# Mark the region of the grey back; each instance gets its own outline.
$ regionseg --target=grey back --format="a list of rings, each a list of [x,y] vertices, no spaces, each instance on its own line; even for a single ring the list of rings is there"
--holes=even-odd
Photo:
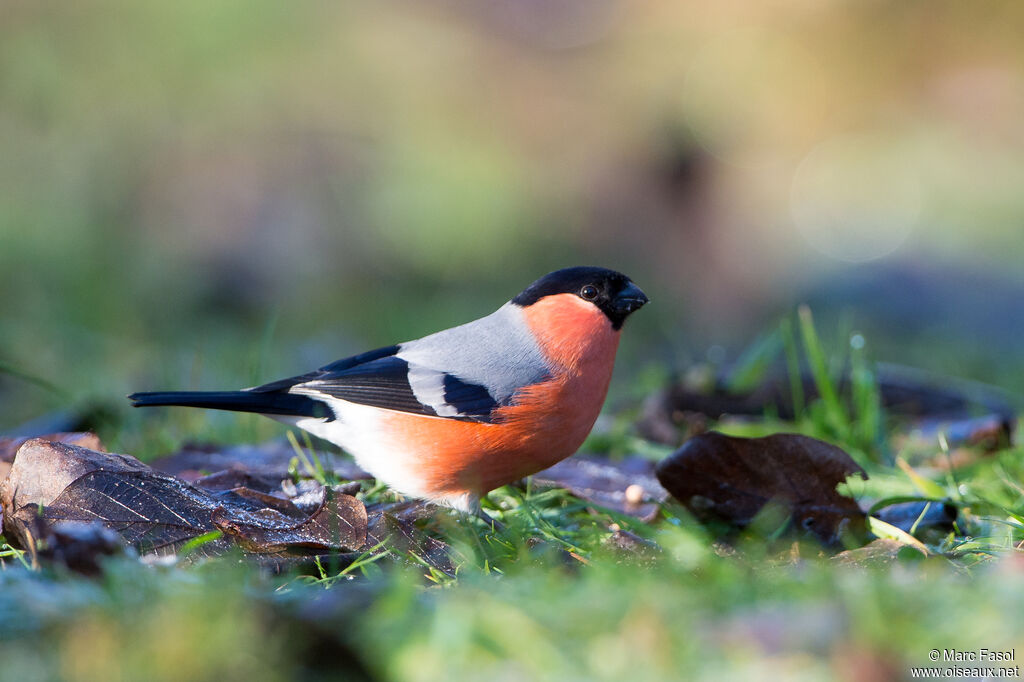
[[[550,369],[526,323],[521,306],[509,302],[490,315],[419,339],[401,344],[397,356],[410,363],[453,375],[463,381],[485,387],[498,403],[507,404],[512,395],[520,388],[540,381],[549,375]]]

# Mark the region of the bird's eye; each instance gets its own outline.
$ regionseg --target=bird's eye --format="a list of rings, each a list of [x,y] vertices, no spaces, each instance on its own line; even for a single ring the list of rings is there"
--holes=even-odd
[[[593,285],[588,284],[583,287],[580,291],[580,296],[587,300],[592,300],[597,297],[599,292],[597,288]]]

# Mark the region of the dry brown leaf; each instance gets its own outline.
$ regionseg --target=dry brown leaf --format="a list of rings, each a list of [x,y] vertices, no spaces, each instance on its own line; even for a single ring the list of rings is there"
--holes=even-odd
[[[746,526],[770,502],[780,505],[789,512],[796,527],[812,533],[825,544],[835,544],[844,531],[861,532],[866,518],[856,501],[837,492],[836,486],[855,473],[867,479],[867,473],[838,447],[810,437],[794,434],[776,434],[761,438],[730,437],[717,432],[709,432],[692,438],[657,466],[657,477],[666,489],[700,519],[717,519],[738,527]]]
[[[191,539],[215,529],[226,530],[226,537],[201,546],[204,554],[223,552],[236,538],[250,551],[277,552],[294,547],[298,551],[358,549],[366,543],[366,514],[361,502],[347,495],[324,493],[324,501],[311,516],[296,510],[287,514],[289,501],[275,498],[273,506],[259,493],[247,495],[235,491],[211,492],[155,471],[131,456],[100,452],[58,442],[31,439],[20,447],[9,475],[0,487],[0,497],[4,504],[4,531],[24,546],[33,546],[37,538],[37,517],[48,523],[60,521],[100,522],[142,553],[171,553]]]

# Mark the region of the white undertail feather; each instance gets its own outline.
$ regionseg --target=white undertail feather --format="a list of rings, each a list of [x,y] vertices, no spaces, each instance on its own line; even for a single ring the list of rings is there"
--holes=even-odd
[[[418,453],[396,450],[392,444],[393,440],[381,426],[382,418],[387,416],[389,410],[350,402],[310,390],[297,388],[292,391],[324,400],[336,415],[334,420],[312,417],[279,417],[279,421],[292,424],[336,445],[353,457],[359,466],[397,492],[409,496],[444,503],[434,498],[425,486],[416,463]]]

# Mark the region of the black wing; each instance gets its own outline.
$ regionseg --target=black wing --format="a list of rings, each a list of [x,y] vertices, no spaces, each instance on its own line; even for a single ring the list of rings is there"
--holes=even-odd
[[[315,398],[315,393],[360,404],[404,412],[457,419],[490,422],[492,410],[500,405],[483,386],[464,381],[453,375],[436,370],[420,367],[416,368],[419,375],[432,372],[437,374],[443,397],[434,404],[426,404],[417,398],[410,383],[408,362],[396,355],[400,351],[400,346],[390,346],[334,362],[316,371],[303,375],[270,383],[249,390],[255,392],[285,392],[300,388],[301,393]]]

